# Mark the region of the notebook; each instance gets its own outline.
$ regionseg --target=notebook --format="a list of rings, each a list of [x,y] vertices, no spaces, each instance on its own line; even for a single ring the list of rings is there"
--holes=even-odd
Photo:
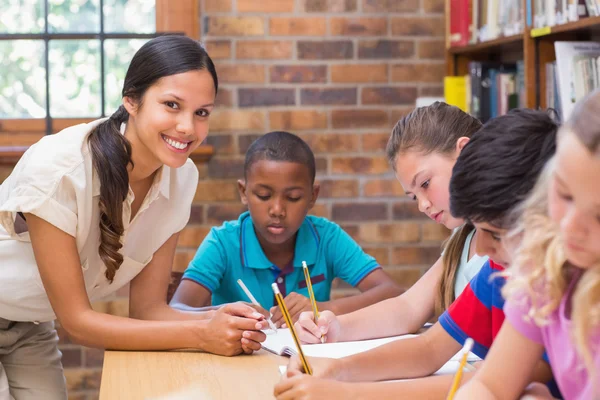
[[[302,345],[302,349],[305,355],[311,357],[340,358],[367,351],[396,340],[400,340],[417,336],[415,335],[403,335],[399,336],[359,341],[318,344],[308,344]],[[277,334],[269,334],[261,346],[266,350],[282,356],[291,356],[296,354],[296,351],[293,339],[288,329],[278,329]],[[459,366],[460,362],[459,354],[458,353],[434,374],[451,374],[455,373]],[[469,353],[467,360],[470,363],[482,360],[476,354]]]

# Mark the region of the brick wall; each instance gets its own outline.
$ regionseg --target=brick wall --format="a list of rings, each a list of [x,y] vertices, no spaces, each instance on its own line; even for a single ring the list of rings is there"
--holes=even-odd
[[[212,116],[209,143],[215,146],[217,154],[206,164],[198,165],[200,178],[189,225],[182,233],[174,265],[175,277],[184,270],[199,244],[212,226],[237,217],[243,209],[236,190],[236,180],[241,177],[244,153],[254,139],[270,130],[287,130],[299,135],[309,143],[317,156],[318,180],[323,188],[313,214],[327,217],[338,223],[362,245],[402,286],[412,285],[440,254],[440,242],[448,235],[445,229],[423,218],[413,202],[407,200],[389,169],[383,150],[391,128],[398,119],[413,107],[416,96],[442,95],[444,31],[443,0],[200,0],[202,38],[216,64],[220,79],[219,106]],[[59,331],[71,400],[95,400],[99,386],[103,352],[71,344],[63,333]],[[95,309],[118,315],[127,315],[127,289],[113,298],[94,305]],[[334,295],[340,297],[353,291],[347,287],[337,284]],[[3,167],[0,174],[7,175],[8,169]]]

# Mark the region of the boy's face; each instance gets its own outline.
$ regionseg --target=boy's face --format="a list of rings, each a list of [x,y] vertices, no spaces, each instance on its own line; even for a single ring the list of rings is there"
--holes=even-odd
[[[476,253],[482,256],[487,256],[495,263],[500,265],[505,268],[509,267],[512,260],[512,246],[507,240],[507,229],[499,228],[486,222],[475,222],[473,223],[477,230],[475,237],[476,242]]]
[[[238,180],[238,187],[243,205],[247,205],[260,241],[264,240],[272,244],[282,244],[292,239],[302,224],[308,212],[314,205],[318,197],[319,185],[312,183],[309,168],[299,163],[264,160],[259,160],[252,165],[246,175],[246,181]]]

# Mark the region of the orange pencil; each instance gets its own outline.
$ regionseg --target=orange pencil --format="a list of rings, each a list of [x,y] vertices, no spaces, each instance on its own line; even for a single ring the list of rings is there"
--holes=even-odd
[[[459,387],[462,376],[463,370],[466,364],[469,352],[472,350],[474,343],[473,339],[467,338],[463,347],[461,351],[461,358],[460,365],[455,375],[451,388],[447,397],[447,400],[452,400],[455,394]]]
[[[277,302],[294,341],[297,351],[302,363],[304,370],[308,375],[312,375],[312,369],[309,364],[303,352],[296,332],[293,324],[292,319],[286,306],[283,298],[276,283],[272,283],[272,288],[276,298]]]
[[[319,313],[314,293],[310,276],[307,265],[305,261],[303,261],[302,264],[309,296],[313,311],[315,324],[317,324],[319,316]],[[321,342],[324,343],[326,338],[321,334]]]

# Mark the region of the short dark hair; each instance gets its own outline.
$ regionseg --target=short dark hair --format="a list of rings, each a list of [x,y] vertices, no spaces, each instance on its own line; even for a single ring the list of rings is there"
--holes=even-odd
[[[525,199],[534,186],[545,164],[555,152],[558,124],[552,112],[539,111],[530,109],[515,109],[502,116],[490,120],[475,134],[461,152],[453,168],[450,184],[450,211],[454,217],[474,222],[485,222],[500,227],[506,227],[505,219],[517,204]]]
[[[244,166],[244,176],[245,180],[253,164],[261,160],[288,162],[298,163],[304,165],[308,168],[311,182],[314,183],[316,172],[315,160],[313,152],[306,142],[297,136],[288,132],[282,131],[274,131],[266,134],[254,141],[250,146],[246,154]]]

